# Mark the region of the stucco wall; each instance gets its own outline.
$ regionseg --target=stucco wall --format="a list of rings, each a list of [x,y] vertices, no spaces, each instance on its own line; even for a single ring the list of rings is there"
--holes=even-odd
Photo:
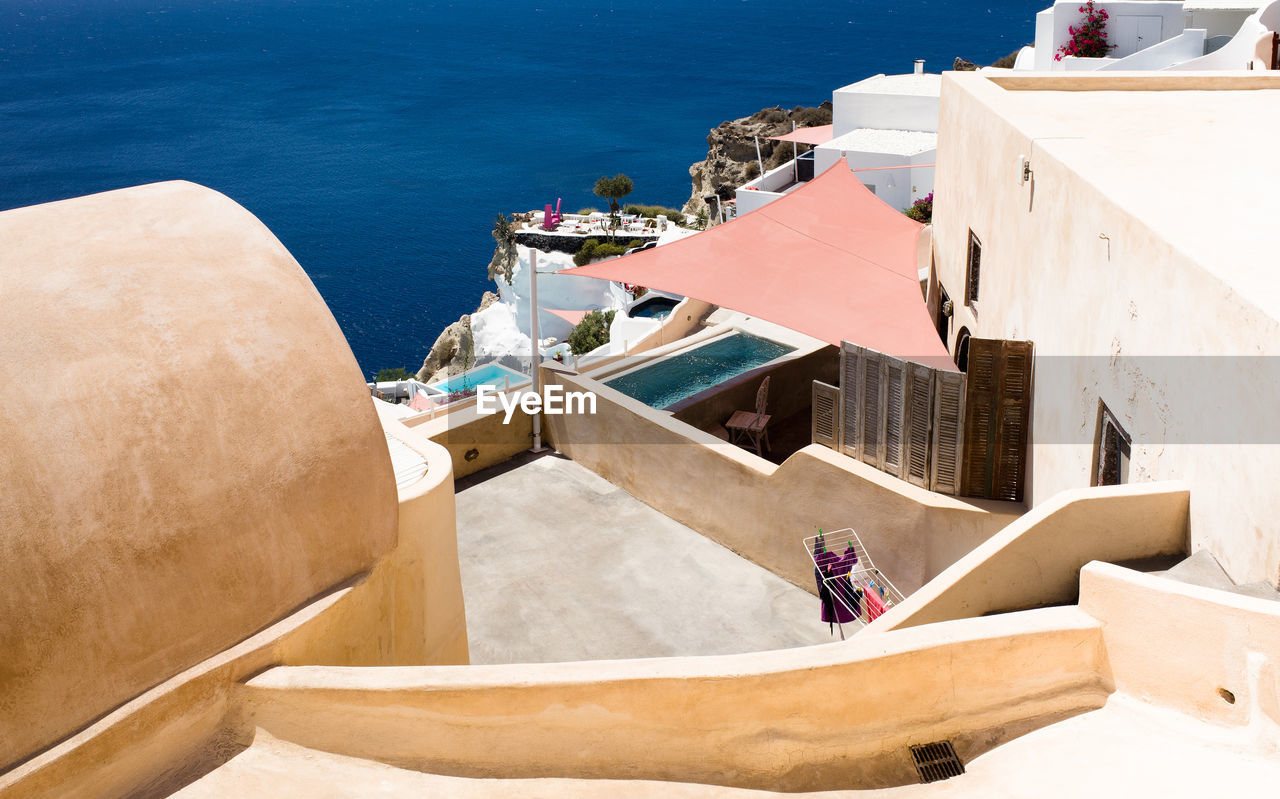
[[[451,457],[454,476],[460,478],[505,461],[532,446],[532,418],[517,407],[513,413],[509,424],[504,423],[506,415],[495,397],[489,403],[500,410],[497,414],[483,415],[476,411],[474,400],[470,400],[465,407],[440,415],[433,419],[426,413],[405,420],[404,424],[445,448]],[[527,385],[510,393],[515,399],[529,389]],[[474,453],[469,460],[468,453]]]
[[[858,128],[870,128],[886,130],[905,130],[938,131],[938,97],[925,94],[896,94],[889,92],[882,93],[855,89],[859,85],[873,82],[880,76],[873,76],[857,83],[833,91],[833,136],[838,137]]]
[[[1076,601],[1082,567],[1091,560],[1124,561],[1186,553],[1189,492],[1180,484],[1154,483],[1063,491],[1015,521],[970,552],[901,603],[873,622],[870,629],[878,632],[944,621]]]
[[[1081,610],[1100,620],[1116,689],[1145,703],[1168,708],[1217,725],[1249,726],[1253,741],[1269,751],[1273,758],[1280,749],[1280,602],[1239,595],[1142,574],[1108,564],[1093,563],[1081,573]]]
[[[1187,188],[1186,158],[1214,161],[1214,131],[1231,128],[1221,147],[1249,149],[1237,137],[1267,138],[1254,119],[1274,106],[1273,79],[1162,73],[1149,79],[1127,74],[1109,82],[1094,72],[1063,93],[1064,78],[1044,78],[1045,92],[1035,92],[1037,77],[1001,79],[1009,91],[977,75],[953,74],[944,79],[942,119],[948,134],[940,139],[933,245],[938,277],[955,302],[951,341],[962,327],[979,337],[1033,340],[1036,354],[1026,497],[1034,507],[1058,492],[1090,485],[1099,402],[1104,401],[1134,440],[1128,482],[1183,480],[1191,488],[1191,549],[1209,548],[1237,581],[1280,579],[1280,541],[1269,523],[1280,511],[1270,476],[1280,471],[1280,449],[1273,404],[1280,382],[1268,356],[1280,353],[1280,327],[1273,310],[1271,276],[1256,259],[1278,243],[1264,203],[1248,200],[1255,177],[1237,183],[1215,176],[1213,193]],[[971,228],[983,241],[980,293],[975,309],[964,304],[966,251]],[[1175,141],[1160,133],[1188,102],[1196,102],[1213,125],[1182,130]],[[1025,186],[1017,181],[1017,158],[1030,155],[1035,177]]]
[[[820,445],[807,446],[777,466],[586,377],[560,374],[547,376],[572,391],[591,390],[597,394],[597,413],[545,417],[555,448],[655,508],[803,588],[814,592],[813,567],[801,540],[822,529],[856,528],[879,568],[904,592],[912,591],[1016,517],[1023,508],[1009,503],[965,501],[920,489]]]
[[[1101,706],[1110,690],[1097,622],[1071,607],[986,619],[974,619],[883,635],[868,635],[840,644],[735,656],[434,669],[274,669],[249,681],[244,692],[249,722],[278,737],[315,748],[432,772],[481,777],[545,777],[656,779],[794,791],[910,784],[917,780],[907,746],[924,741],[951,739],[965,761],[1016,735],[1059,718]]]
[[[244,639],[319,593],[368,568],[396,542],[396,490],[387,451],[358,367],[340,330],[307,276],[276,238],[250,213],[215,191],[175,181],[0,213],[0,327],[0,477],[5,485],[0,500],[0,765],[12,763],[152,686]],[[322,376],[326,386],[300,402],[283,402],[267,388],[281,375]]]
[[[444,449],[405,429],[395,430],[398,437],[425,457],[427,474],[400,490],[397,546],[365,574],[329,592],[244,641],[160,683],[66,739],[0,775],[0,799],[26,799],[149,795],[164,796],[175,786],[221,762],[249,742],[253,734],[239,712],[233,685],[264,669],[281,664],[386,665],[465,664],[469,660],[456,543],[454,497],[449,455]]]

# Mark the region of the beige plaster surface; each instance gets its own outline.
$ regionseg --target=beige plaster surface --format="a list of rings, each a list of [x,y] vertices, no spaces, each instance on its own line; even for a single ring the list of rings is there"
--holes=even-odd
[[[934,250],[938,278],[956,303],[951,336],[964,327],[977,337],[1031,339],[1036,347],[1027,489],[1029,505],[1038,506],[1058,492],[1090,485],[1099,403],[1104,401],[1134,440],[1128,482],[1182,480],[1190,487],[1191,549],[1209,548],[1236,582],[1280,582],[1280,540],[1270,523],[1280,512],[1272,476],[1280,471],[1280,435],[1273,403],[1280,390],[1280,372],[1272,363],[1280,350],[1280,279],[1269,257],[1280,248],[1280,201],[1272,188],[1280,179],[1272,131],[1280,121],[1280,86],[1275,75],[1242,74],[1206,75],[1000,77],[996,83],[973,72],[944,76],[934,218]],[[980,290],[976,308],[963,303],[969,230],[983,242]],[[1018,156],[1030,157],[1034,177],[1025,186],[1018,183]]]
[[[432,418],[424,414],[404,420],[404,424],[445,448],[450,454],[454,476],[459,479],[504,462],[521,452],[529,450],[532,445],[532,417],[517,408],[513,413],[510,423],[504,423],[505,411],[489,415],[479,414],[472,405]],[[475,455],[469,461],[466,456],[474,450]],[[522,394],[526,389],[519,389],[514,393]]]
[[[367,569],[396,543],[397,503],[390,463],[355,360],[331,314],[302,269],[273,235],[246,210],[214,191],[173,181],[0,213],[0,448],[0,552],[0,767],[15,763],[170,677],[243,640],[333,586]],[[326,386],[302,403],[281,403],[268,388],[275,379],[300,374],[324,376]]]
[[[398,791],[445,796],[778,796],[780,790],[824,797],[1007,796],[1021,797],[1269,795],[1280,773],[1279,691],[1280,603],[1203,588],[1095,561],[1081,571],[1081,608],[1050,608],[865,635],[845,644],[749,656],[459,669],[273,669],[249,681],[249,720],[259,726],[252,748],[187,789],[183,796],[237,795],[377,795]],[[967,773],[943,782],[920,785],[876,749],[942,738],[954,740]],[[1022,722],[999,724],[961,710],[979,696],[989,697]],[[667,727],[691,753],[670,753],[651,726]],[[1081,705],[1039,715],[1049,698],[1073,693]],[[783,751],[789,765],[778,773],[769,769]],[[1213,686],[1221,683],[1235,691],[1230,703]],[[668,681],[677,678],[690,685],[674,693]],[[718,702],[721,690],[737,699],[732,706]],[[728,726],[743,734],[726,740]],[[812,774],[803,781],[789,767]],[[637,679],[646,690],[626,690]],[[751,739],[748,729],[770,732]]]
[[[521,779],[465,778],[419,772],[310,749],[275,739],[259,730],[252,746],[228,764],[174,795],[183,798],[238,796],[341,798],[356,796],[415,796],[496,799],[502,797],[608,799],[615,797],[740,797],[746,799],[800,795],[820,799],[895,799],[899,797],[1064,797],[1158,796],[1197,799],[1223,795],[1225,791],[1267,794],[1280,776],[1280,761],[1243,745],[1228,732],[1218,731],[1174,713],[1152,709],[1115,696],[1101,709],[1076,716],[1019,737],[966,764],[966,774],[943,782],[878,789],[817,791],[797,794],[690,783],[639,780]]]
[[[880,631],[1039,606],[1074,602],[1078,594],[1081,568],[1092,560],[1123,561],[1186,553],[1188,532],[1189,491],[1179,483],[1141,483],[1061,492],[1007,526],[872,623],[868,629]]]
[[[861,636],[845,643],[745,655],[521,665],[415,668],[277,668],[250,679],[243,690],[248,721],[273,735],[305,746],[415,769],[475,777],[573,777],[597,779],[660,779],[795,791],[847,786],[875,787],[915,781],[906,745],[950,736],[970,759],[1015,734],[1055,719],[1100,706],[1109,691],[1097,623],[1070,607],[1053,609]]]
[[[821,529],[855,528],[877,565],[902,592],[913,591],[1022,513],[1022,506],[1011,503],[968,501],[929,492],[817,444],[805,447],[778,466],[673,418],[588,377],[548,373],[548,381],[559,381],[567,390],[596,392],[597,413],[545,417],[549,436],[556,449],[656,509],[806,590],[814,591],[811,562],[801,539]]]

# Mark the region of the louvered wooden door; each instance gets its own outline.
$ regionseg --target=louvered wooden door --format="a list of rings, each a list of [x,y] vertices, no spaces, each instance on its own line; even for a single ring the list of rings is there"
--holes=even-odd
[[[815,380],[812,384],[811,442],[825,445],[838,450],[840,441],[839,411],[840,393],[839,388]]]
[[[1018,501],[1022,501],[1031,392],[1033,346],[1031,342],[972,338],[969,344],[968,370],[964,409],[963,456],[960,491],[965,496]]]

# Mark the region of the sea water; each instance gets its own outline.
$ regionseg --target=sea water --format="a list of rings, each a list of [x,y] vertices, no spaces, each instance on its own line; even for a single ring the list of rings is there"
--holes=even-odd
[[[537,208],[561,198],[566,209],[602,204],[590,191],[596,178],[624,171],[634,179],[633,201],[680,206],[690,195],[689,165],[705,158],[708,129],[768,106],[813,105],[830,98],[832,89],[878,72],[908,72],[917,57],[932,71],[949,68],[956,55],[985,64],[1032,40],[1034,12],[1048,2],[926,0],[785,3],[774,0],[650,0],[646,3],[470,0],[7,0],[0,1],[0,210],[156,181],[185,178],[223,192],[258,216],[297,258],[328,303],[367,376],[381,367],[418,367],[441,328],[474,309],[484,289],[495,214]]]

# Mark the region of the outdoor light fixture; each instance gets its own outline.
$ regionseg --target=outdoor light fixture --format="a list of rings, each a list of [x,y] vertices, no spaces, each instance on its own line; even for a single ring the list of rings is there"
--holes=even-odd
[[[1018,165],[1019,185],[1022,185],[1031,180],[1032,170],[1029,158],[1023,154],[1018,157]]]

